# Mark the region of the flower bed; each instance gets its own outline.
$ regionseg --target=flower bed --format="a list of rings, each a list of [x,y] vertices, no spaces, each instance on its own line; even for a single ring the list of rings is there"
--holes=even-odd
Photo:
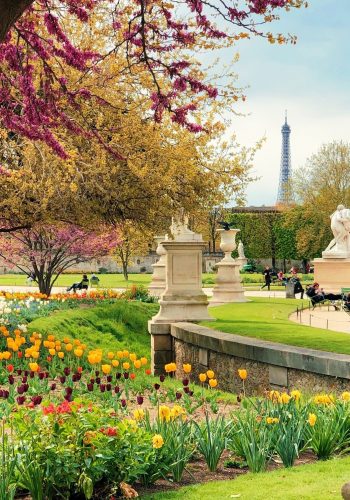
[[[245,384],[249,375],[244,367],[232,375],[241,380],[242,389],[236,405],[218,401],[219,375],[209,369],[194,379],[192,366],[186,362],[181,367],[172,362],[165,366],[166,375],[156,379],[151,376],[147,356],[140,356],[126,349],[115,351],[98,349],[98,338],[95,345],[87,345],[77,338],[58,339],[54,334],[27,333],[25,326],[16,322],[22,313],[13,313],[21,300],[20,308],[27,308],[26,300],[12,298],[3,304],[4,322],[0,327],[0,409],[2,417],[0,447],[0,500],[10,500],[21,492],[29,492],[33,499],[82,496],[86,498],[114,498],[121,494],[134,495],[135,489],[148,488],[159,480],[168,480],[174,483],[180,483],[194,462],[199,460],[213,474],[225,457],[226,465],[254,472],[264,471],[273,462],[290,468],[305,451],[322,460],[346,451],[350,442],[350,392],[345,392],[340,395],[322,394],[306,399],[297,389],[289,393],[273,391],[258,399],[247,398]],[[31,298],[29,307],[44,308],[55,302],[37,303]],[[182,381],[176,382],[172,377],[177,372],[184,374]],[[202,481],[208,475],[203,469]],[[12,312],[4,312],[8,305]]]

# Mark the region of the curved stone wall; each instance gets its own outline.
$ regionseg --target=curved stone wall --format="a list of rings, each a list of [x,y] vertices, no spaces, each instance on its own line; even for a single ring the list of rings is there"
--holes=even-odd
[[[246,381],[246,389],[249,394],[257,394],[273,388],[300,389],[311,392],[328,391],[339,391],[350,390],[350,356],[322,351],[301,348],[217,331],[191,323],[173,323],[171,327],[173,357],[180,368],[183,363],[192,363],[195,377],[201,372],[210,369],[214,370],[219,381],[220,388],[234,392],[241,392],[242,384],[237,375],[237,369],[242,368],[248,369],[248,377]],[[179,373],[179,378],[185,374]]]

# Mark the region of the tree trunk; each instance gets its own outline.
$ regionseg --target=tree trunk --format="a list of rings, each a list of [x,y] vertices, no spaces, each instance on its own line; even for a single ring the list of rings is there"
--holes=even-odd
[[[1,12],[0,21],[0,43],[3,42],[8,32],[17,20],[24,12],[35,0],[0,0],[0,14]]]
[[[123,261],[122,264],[124,278],[127,282],[128,280],[128,269],[127,262]]]

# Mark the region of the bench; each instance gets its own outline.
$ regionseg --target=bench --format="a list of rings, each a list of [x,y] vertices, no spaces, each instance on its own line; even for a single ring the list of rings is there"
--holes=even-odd
[[[90,278],[90,283],[91,287],[95,287],[94,286],[98,287],[100,282],[99,278],[97,277],[95,278]]]

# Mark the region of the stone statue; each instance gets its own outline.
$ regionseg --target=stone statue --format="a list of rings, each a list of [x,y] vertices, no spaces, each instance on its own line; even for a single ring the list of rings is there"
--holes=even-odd
[[[321,253],[324,258],[346,258],[350,256],[350,209],[346,209],[343,205],[338,205],[336,211],[330,216],[331,220],[331,227],[334,237],[324,252]]]
[[[183,208],[180,208],[172,219],[172,223],[170,229],[172,236],[175,241],[202,241],[202,236],[190,230],[188,227],[189,220],[187,215],[185,215]]]
[[[243,242],[240,239],[238,246],[238,257],[241,259],[245,259],[244,248]]]

